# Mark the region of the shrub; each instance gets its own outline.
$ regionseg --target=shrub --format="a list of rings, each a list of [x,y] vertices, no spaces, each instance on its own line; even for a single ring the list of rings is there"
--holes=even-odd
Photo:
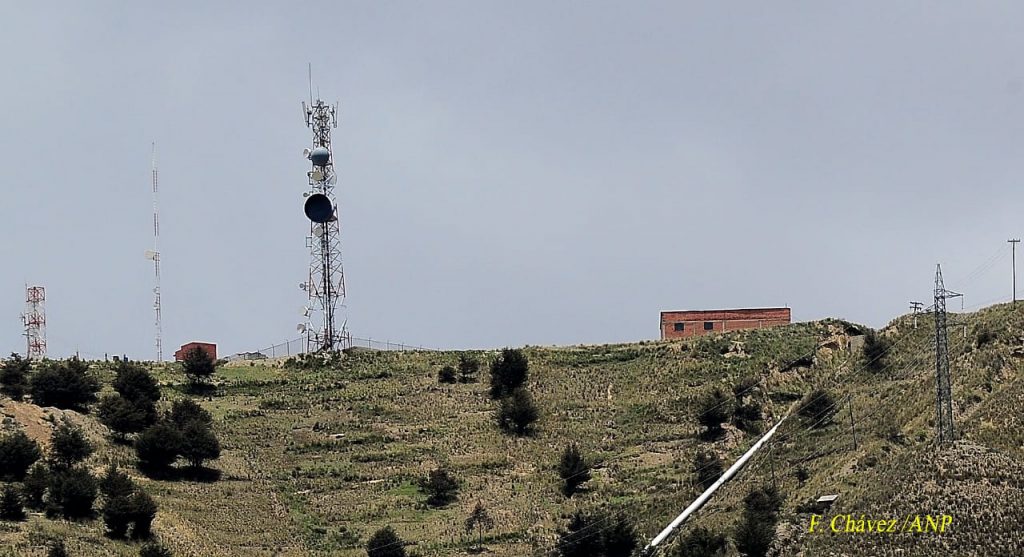
[[[100,388],[98,380],[89,373],[88,364],[76,358],[72,358],[63,362],[52,362],[33,374],[30,380],[30,390],[34,404],[41,406],[52,406],[63,409],[86,410],[86,406],[96,400],[96,394]]]
[[[48,545],[47,557],[68,557],[64,542],[61,540],[55,540]]]
[[[197,345],[185,352],[182,364],[183,371],[188,378],[192,386],[196,387],[207,383],[216,370],[216,361],[204,350]]]
[[[37,443],[20,430],[0,438],[0,479],[7,481],[22,481],[30,467],[41,457],[41,452]]]
[[[580,486],[591,479],[590,466],[584,458],[577,444],[572,443],[563,450],[557,469],[559,476],[563,481],[562,492],[565,496],[570,497],[577,492]]]
[[[449,365],[445,365],[447,366],[442,367],[438,374],[438,379],[440,383],[456,383],[457,381],[456,371],[455,368]]]
[[[726,554],[727,541],[725,535],[717,534],[703,527],[698,527],[689,531],[687,535],[676,544],[674,550],[670,553],[670,557],[719,557]]]
[[[508,396],[501,399],[497,418],[499,426],[506,432],[518,435],[524,435],[528,433],[532,425],[539,417],[539,412],[528,391],[521,387],[515,390]]]
[[[60,515],[66,518],[81,518],[90,516],[92,512],[92,507],[97,495],[97,487],[95,479],[83,467],[51,472],[47,498],[47,515],[52,516]]]
[[[512,393],[526,382],[528,375],[528,360],[524,353],[518,349],[505,348],[500,356],[492,363],[490,371],[490,396],[494,399],[500,399]]]
[[[50,473],[48,468],[41,463],[37,463],[32,466],[24,477],[22,493],[25,505],[30,508],[37,510],[41,510],[45,507],[43,499],[50,480]]]
[[[31,361],[22,358],[16,353],[11,353],[10,357],[0,368],[0,392],[19,402],[28,390],[28,376],[31,366]]]
[[[705,427],[710,434],[719,434],[722,430],[722,424],[729,420],[733,410],[733,400],[725,395],[722,390],[716,388],[709,396],[705,398],[697,418],[698,422]]]
[[[171,551],[157,542],[150,542],[141,546],[139,552],[139,557],[172,557],[173,555]]]
[[[116,465],[110,464],[107,469],[104,476],[100,479],[98,487],[101,493],[107,498],[126,497],[136,490],[135,484],[129,476],[118,469]]]
[[[69,468],[87,458],[93,451],[93,447],[80,428],[65,419],[54,431],[52,435],[50,450],[50,459],[55,465]]]
[[[868,370],[876,373],[885,371],[887,367],[886,356],[889,349],[889,342],[883,337],[873,330],[868,332],[865,336],[863,347],[863,353],[865,360],[865,365]]]
[[[474,383],[478,381],[478,374],[480,364],[476,357],[462,352],[459,356],[458,370],[459,374],[459,381],[463,383]]]
[[[428,496],[427,500],[427,504],[434,507],[438,507],[446,505],[456,499],[458,490],[458,482],[444,468],[439,468],[432,471],[425,477],[420,479],[419,484],[419,489]]]
[[[778,511],[782,504],[782,498],[774,487],[753,488],[744,498],[744,510],[741,520],[734,537],[737,548],[742,553],[751,557],[764,557],[767,553],[775,534],[775,526],[778,520]]]
[[[106,497],[101,510],[101,515],[109,537],[119,539],[126,537],[131,524],[131,517],[129,499],[125,496],[116,496],[114,497]]]
[[[0,520],[9,521],[21,521],[25,519],[25,514],[22,500],[16,489],[11,484],[6,484],[0,494]]]
[[[700,450],[695,456],[693,465],[698,483],[705,490],[715,483],[721,476],[723,471],[723,464],[719,456],[715,453],[711,451]]]
[[[733,416],[733,422],[737,428],[747,433],[755,434],[760,433],[760,423],[762,420],[762,408],[759,402],[753,400],[748,403],[738,405]]]
[[[160,422],[140,433],[135,442],[134,448],[139,461],[140,467],[155,470],[165,469],[175,462],[180,454],[184,440],[180,431],[171,424]]]
[[[404,548],[404,543],[389,525],[375,532],[368,542],[366,548],[368,557],[406,557],[406,552]]]
[[[600,512],[590,515],[577,511],[571,517],[567,529],[560,532],[556,548],[557,554],[561,557],[630,557],[637,546],[638,538],[635,528],[623,514],[608,515]]]
[[[803,419],[805,423],[815,428],[821,428],[827,426],[831,421],[832,416],[835,412],[836,402],[833,396],[829,391],[822,389],[816,389],[804,398],[797,410],[798,415]]]

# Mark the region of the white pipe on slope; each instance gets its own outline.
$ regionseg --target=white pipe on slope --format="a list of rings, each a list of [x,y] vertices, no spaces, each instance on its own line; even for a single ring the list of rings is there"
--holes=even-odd
[[[653,555],[657,550],[657,546],[661,543],[692,514],[701,508],[719,487],[732,478],[760,448],[765,442],[769,440],[786,417],[784,417],[773,427],[745,453],[711,486],[706,490],[660,533],[645,547],[641,554],[645,556]]]

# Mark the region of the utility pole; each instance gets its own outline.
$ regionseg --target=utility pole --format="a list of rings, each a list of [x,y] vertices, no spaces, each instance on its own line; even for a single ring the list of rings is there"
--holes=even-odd
[[[936,411],[937,442],[941,444],[950,443],[955,439],[951,403],[951,385],[949,364],[946,310],[946,299],[963,296],[961,294],[945,289],[941,271],[941,266],[937,264],[935,279],[934,302],[936,359],[936,386],[937,390]]]
[[[852,396],[848,394],[848,409],[850,417],[852,437],[854,450],[857,450],[858,446],[856,433],[855,426],[855,421],[853,413],[852,402]]]
[[[920,313],[923,307],[923,303],[918,301],[910,301],[910,309],[912,310],[913,318],[913,323],[914,329],[917,329],[917,314]]]
[[[1012,271],[1013,289],[1012,300],[1015,305],[1016,299],[1016,294],[1015,271],[1015,250],[1016,244],[1020,242],[1020,239],[1010,239],[1006,241],[1011,244],[1012,254]]]

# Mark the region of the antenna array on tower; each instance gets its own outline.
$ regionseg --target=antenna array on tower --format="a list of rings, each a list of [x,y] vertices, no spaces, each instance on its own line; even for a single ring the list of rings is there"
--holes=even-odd
[[[155,141],[152,145],[152,190],[153,212],[153,250],[146,250],[146,258],[154,262],[155,282],[154,292],[155,333],[156,362],[162,362],[162,323],[160,261],[160,254],[158,245],[159,239],[158,183],[158,171],[156,162]]]

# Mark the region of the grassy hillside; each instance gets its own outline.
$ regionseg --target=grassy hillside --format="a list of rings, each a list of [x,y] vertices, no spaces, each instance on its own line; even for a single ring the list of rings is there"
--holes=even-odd
[[[836,320],[676,341],[622,345],[524,349],[530,361],[529,387],[542,412],[534,435],[520,438],[503,434],[494,424],[495,403],[487,397],[486,383],[438,384],[438,369],[458,362],[456,352],[352,352],[323,366],[283,367],[278,363],[221,367],[218,393],[199,400],[212,414],[225,451],[213,465],[223,471],[219,482],[139,480],[161,506],[153,529],[177,555],[365,555],[364,544],[375,530],[389,524],[422,557],[469,554],[474,540],[462,527],[477,500],[484,504],[497,523],[484,540],[491,555],[502,556],[546,555],[573,509],[604,507],[627,511],[646,542],[699,493],[691,465],[699,447],[710,447],[730,463],[757,437],[728,426],[721,440],[704,441],[696,419],[702,399],[716,387],[728,393],[742,383],[745,399],[761,402],[766,426],[816,386],[851,397],[828,426],[810,430],[797,419],[788,420],[779,431],[771,456],[761,455],[691,522],[731,534],[747,488],[775,480],[786,497],[776,550],[783,555],[874,555],[904,548],[909,554],[932,555],[942,546],[970,555],[969,548],[992,539],[992,555],[1013,547],[1009,502],[1019,496],[1022,390],[1020,367],[1024,321],[1019,310],[998,306],[964,317],[968,329],[951,329],[957,422],[964,441],[938,453],[933,446],[934,383],[930,320],[921,317],[915,330],[909,316],[896,319],[882,334],[891,344],[881,371],[868,371],[860,351],[847,343],[861,328]],[[954,513],[958,526],[941,538],[887,538],[865,542],[850,537],[806,535],[807,515],[796,511],[809,500],[826,493],[839,493],[836,509],[849,512]],[[0,523],[0,555],[41,555],[47,539],[65,537],[72,555],[135,555],[138,546],[105,539],[101,520],[74,523],[33,516],[25,524]],[[559,493],[555,464],[568,442],[575,440],[598,466],[585,492],[568,499]],[[441,509],[427,508],[416,480],[439,465],[449,469],[462,484],[457,501]],[[98,471],[109,462],[133,465],[131,447],[111,443],[91,416],[50,409],[84,424],[100,449],[88,462]],[[4,400],[5,425],[45,438],[48,411]],[[185,396],[176,365],[156,369],[166,401]],[[856,419],[857,450],[849,429],[849,408]],[[478,352],[484,369],[496,353]],[[801,467],[810,475],[801,483],[794,474]],[[108,386],[110,371],[95,364]]]

